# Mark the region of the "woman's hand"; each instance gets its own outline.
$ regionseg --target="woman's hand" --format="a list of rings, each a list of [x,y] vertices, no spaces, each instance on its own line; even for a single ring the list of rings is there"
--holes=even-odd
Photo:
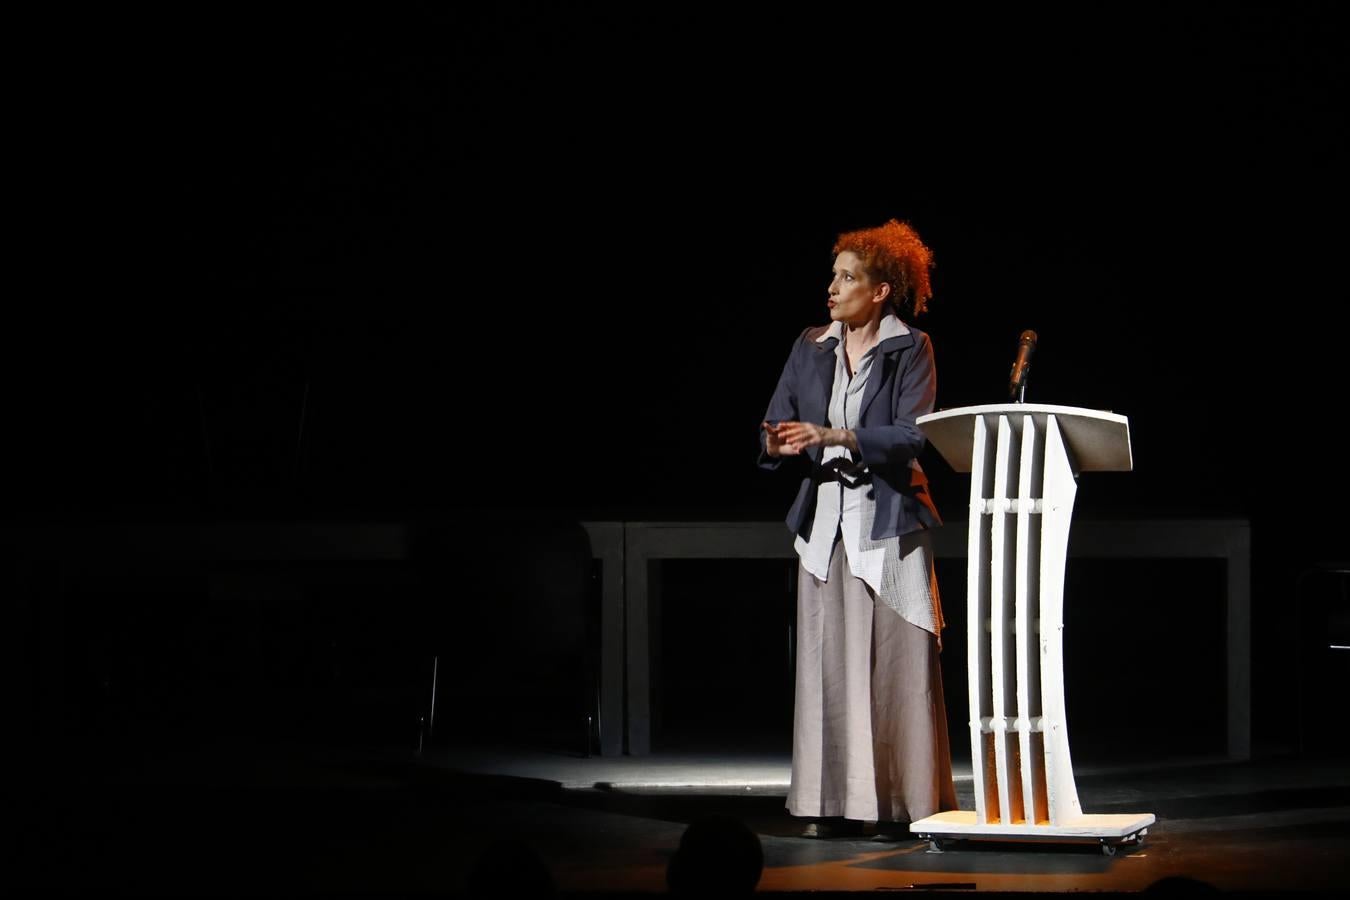
[[[827,445],[828,433],[832,430],[811,423],[790,421],[780,423],[778,435],[788,454],[798,454],[804,450],[816,446]]]
[[[791,421],[780,422],[776,427],[766,422],[762,424],[767,433],[766,448],[770,455],[796,455],[807,449],[817,446],[843,446],[856,451],[856,439],[851,431],[824,427],[810,423]]]
[[[766,451],[770,457],[777,457],[785,455],[795,455],[798,451],[788,449],[781,436],[781,429],[785,423],[773,424],[765,420],[762,425],[766,438]]]

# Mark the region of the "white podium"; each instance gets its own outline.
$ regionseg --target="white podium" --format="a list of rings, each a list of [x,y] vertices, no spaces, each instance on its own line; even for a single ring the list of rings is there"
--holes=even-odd
[[[1045,840],[1064,842],[1097,841],[1108,856],[1118,845],[1139,843],[1156,817],[1152,814],[1084,814],[1080,808],[1070,755],[1063,685],[1063,589],[1069,530],[1079,471],[1128,471],[1133,468],[1127,418],[1109,412],[1051,405],[1008,403],[945,410],[917,418],[928,439],[957,472],[971,472],[968,560],[967,627],[971,753],[976,809],[943,812],[912,823],[910,829],[939,851],[952,839]]]

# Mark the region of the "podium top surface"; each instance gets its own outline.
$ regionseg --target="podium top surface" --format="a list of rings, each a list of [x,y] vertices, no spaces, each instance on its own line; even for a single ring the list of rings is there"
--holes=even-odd
[[[1054,416],[1078,471],[1132,471],[1132,456],[1127,417],[1107,411],[1045,404],[1001,403],[943,410],[919,417],[916,421],[929,440],[954,470],[962,473],[971,471],[974,440],[974,419],[978,416],[985,417],[986,424],[996,427],[999,416],[1008,416],[1013,427],[1019,434],[1024,416],[1031,416],[1041,425],[1050,416]]]

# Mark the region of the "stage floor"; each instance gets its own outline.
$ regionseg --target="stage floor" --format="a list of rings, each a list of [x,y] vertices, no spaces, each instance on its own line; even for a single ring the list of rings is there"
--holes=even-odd
[[[64,756],[47,756],[33,778],[19,779],[15,796],[19,885],[63,893],[207,895],[413,895],[463,892],[475,863],[494,842],[515,841],[539,855],[562,894],[665,892],[667,864],[689,822],[712,813],[737,816],[760,836],[765,862],[760,892],[927,890],[978,892],[1137,892],[1178,876],[1228,891],[1321,892],[1350,887],[1350,759],[1285,759],[1240,763],[1211,759],[1162,759],[1135,763],[1075,761],[1083,812],[1156,814],[1144,845],[1107,857],[1095,846],[969,842],[935,854],[920,840],[883,844],[864,839],[815,840],[793,836],[800,824],[783,810],[789,768],[787,753],[662,753],[643,758],[604,758],[519,746],[379,751],[223,742],[210,748],[68,749]],[[973,810],[969,763],[956,761],[959,806]]]

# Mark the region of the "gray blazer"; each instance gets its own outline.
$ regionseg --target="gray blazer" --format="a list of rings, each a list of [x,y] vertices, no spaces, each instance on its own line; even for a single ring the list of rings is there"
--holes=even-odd
[[[934,410],[936,387],[932,345],[927,335],[908,324],[909,333],[881,341],[863,395],[859,424],[854,429],[863,462],[870,472],[876,507],[871,539],[879,540],[942,524],[929,492],[927,478],[915,459],[927,441],[914,419]],[[821,326],[806,328],[794,343],[764,417],[769,422],[792,420],[824,425],[834,376],[837,338],[816,341],[829,327]],[[806,468],[796,498],[785,520],[790,530],[809,540],[818,482],[834,477],[820,466],[822,447],[813,447],[800,457],[770,457],[765,450],[765,434],[760,428],[758,465],[773,470],[786,463]]]

